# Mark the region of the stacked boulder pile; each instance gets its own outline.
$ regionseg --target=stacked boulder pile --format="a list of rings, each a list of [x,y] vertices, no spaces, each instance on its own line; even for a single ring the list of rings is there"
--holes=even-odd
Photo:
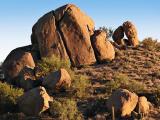
[[[130,21],[127,21],[123,23],[123,25],[118,27],[114,32],[112,37],[115,42],[119,45],[132,46],[136,47],[137,45],[138,47],[139,43],[137,31],[135,27]],[[128,39],[124,39],[124,34],[125,34]]]
[[[61,7],[46,14],[39,19],[35,24],[32,29],[31,40],[31,45],[18,48],[12,50],[3,63],[2,68],[5,74],[5,78],[8,83],[15,85],[22,88],[26,91],[23,96],[20,97],[18,104],[22,112],[28,115],[37,115],[49,108],[49,102],[53,100],[49,95],[46,90],[47,89],[55,90],[60,88],[67,84],[68,88],[71,84],[71,78],[69,74],[65,69],[61,69],[50,73],[46,76],[45,76],[43,81],[37,80],[35,76],[35,70],[37,62],[43,58],[46,57],[50,58],[54,56],[58,56],[63,60],[70,60],[72,67],[79,67],[87,65],[91,65],[97,63],[101,63],[107,61],[112,61],[115,57],[115,49],[111,42],[107,40],[106,33],[101,30],[95,30],[94,21],[89,17],[77,7],[71,4],[66,5]],[[138,39],[136,30],[133,24],[127,21],[121,26],[116,29],[113,35],[113,40],[119,45],[124,45],[138,46]],[[131,108],[127,108],[128,112],[122,112],[122,116],[127,115],[134,109],[137,103],[138,99],[137,95],[133,95],[133,98],[128,96],[129,99],[136,101],[133,105],[131,100],[130,103],[133,106]],[[125,33],[129,40],[123,40],[124,34]],[[116,108],[119,112],[119,104],[114,103]],[[42,86],[37,86],[40,82]],[[107,105],[109,110],[111,108]]]

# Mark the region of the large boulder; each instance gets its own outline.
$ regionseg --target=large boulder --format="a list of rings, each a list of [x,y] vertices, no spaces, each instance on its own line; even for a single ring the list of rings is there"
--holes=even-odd
[[[124,36],[124,31],[122,26],[119,26],[114,32],[112,37],[114,41],[115,42],[119,45],[124,45],[125,44],[123,40]]]
[[[3,69],[7,82],[12,83],[14,83],[13,79],[17,77],[22,69],[26,66],[28,66],[32,68],[36,67],[35,66],[35,64],[31,53],[30,52],[26,52],[26,49],[22,48],[19,48],[12,50],[5,60],[4,61],[2,65],[2,69]]]
[[[91,18],[90,18],[82,12],[79,8],[74,5],[68,4],[70,5],[66,5],[56,10],[55,13],[56,17],[59,21],[59,27],[64,39],[64,44],[65,42],[67,52],[69,56],[73,66],[75,66],[79,67],[79,66],[92,64],[96,62],[93,49],[91,45],[90,38],[90,37],[93,33],[94,27],[94,23]]]
[[[32,33],[31,37],[32,43],[34,47],[34,49],[38,51],[39,49],[41,57],[48,57],[57,56],[63,59],[68,59],[68,56],[65,48],[60,34],[58,28],[55,18],[54,13],[52,10],[51,12],[50,12],[46,14],[38,20],[36,24],[34,25],[32,29]]]
[[[42,82],[43,86],[44,86],[49,89],[55,91],[53,90],[58,90],[64,87],[70,87],[71,83],[71,78],[68,72],[64,69],[60,69],[60,70],[53,72],[52,72],[44,78],[43,83]]]
[[[61,7],[55,10],[48,13],[38,20],[38,21],[34,26],[33,28],[31,37],[33,46],[36,46],[33,48],[39,49],[41,56],[42,57],[46,57],[54,55],[59,56],[63,59],[67,58],[67,60],[69,55],[69,57],[71,62],[73,67],[74,66],[79,67],[83,65],[88,65],[92,64],[96,62],[93,49],[91,45],[90,38],[90,37],[93,33],[94,29],[94,23],[90,17],[89,17],[84,13],[77,7],[76,6],[71,4],[67,4],[67,5]]]
[[[95,32],[93,36],[92,37],[92,41],[91,39],[92,44],[95,54],[97,61],[101,63],[101,62],[110,61],[114,59],[115,57],[115,51],[113,46],[106,38],[106,33],[104,31],[98,30],[96,31]]]
[[[107,102],[107,106],[108,110],[110,110],[111,112],[112,108],[113,107],[114,107],[115,113],[115,114],[120,116],[123,117],[129,116],[131,113],[135,108],[137,104],[138,100],[138,96],[136,94],[129,91],[125,89],[119,89],[114,92],[113,93],[110,97]]]
[[[38,115],[43,112],[49,108],[49,102],[52,101],[51,97],[48,95],[44,87],[38,87],[36,88],[35,88],[25,93],[18,99],[18,106],[20,111],[27,115]]]
[[[127,21],[123,23],[123,29],[127,37],[129,42],[130,42],[130,45],[134,46],[138,46],[139,44],[139,42],[136,28],[133,24],[134,23],[129,22],[131,21]]]
[[[136,111],[139,113],[141,113],[145,115],[147,115],[148,114],[150,110],[150,106],[149,102],[148,102],[146,97],[143,96],[138,98],[138,102],[136,107]]]

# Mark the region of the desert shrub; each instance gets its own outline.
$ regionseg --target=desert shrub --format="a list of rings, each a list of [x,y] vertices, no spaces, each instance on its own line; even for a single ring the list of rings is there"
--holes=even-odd
[[[147,68],[151,68],[153,66],[153,62],[149,61],[147,61],[144,63],[144,67]]]
[[[66,99],[62,98],[64,99],[54,100],[54,101],[50,103],[50,107],[49,110],[52,116],[57,118],[61,120],[80,120],[82,119],[82,115],[78,110],[76,101],[75,101],[71,99]]]
[[[14,87],[5,83],[0,82],[0,111],[6,111],[4,112],[9,111],[10,111],[12,107],[16,105],[17,101],[17,98],[23,94],[23,90],[22,89],[14,88],[12,88]]]
[[[71,77],[72,82],[71,84],[71,88],[65,88],[68,89],[72,92],[74,96],[79,98],[84,97],[87,95],[86,89],[87,89],[90,83],[88,79],[85,75],[76,74],[70,67],[71,66],[69,61],[65,60],[61,60],[60,58],[53,56],[55,57],[49,58],[43,58],[38,64],[38,66],[41,71],[38,76],[38,77],[47,75],[50,72],[57,70],[61,68],[65,68],[69,73]]]
[[[53,56],[49,58],[46,57],[42,58],[42,59],[38,64],[38,69],[40,69],[40,73],[39,71],[38,76],[44,76],[50,72],[57,70],[61,68],[64,68],[68,70],[68,68],[69,70],[71,65],[69,60],[63,60],[56,56]]]
[[[108,28],[104,26],[102,27],[101,27],[98,29],[105,31],[107,35],[107,39],[108,38],[112,37],[113,33],[113,29],[112,28]]]
[[[73,94],[74,96],[80,98],[89,96],[88,95],[87,88],[89,88],[91,84],[87,76],[83,75],[76,75],[76,74],[72,77],[72,81],[71,88],[70,88],[73,92]]]
[[[118,89],[119,88],[127,89],[134,92],[138,93],[142,92],[146,90],[146,86],[141,82],[139,82],[135,80],[130,80],[130,78],[125,74],[120,73],[116,73],[114,77],[114,80],[113,81],[109,81],[106,85],[107,91],[108,89],[110,93],[114,90]]]
[[[147,38],[145,38],[142,42],[143,47],[151,51],[156,50],[156,49],[158,46],[157,47],[158,43],[157,45],[157,40],[152,39],[154,38],[149,37]]]
[[[158,106],[160,106],[160,85],[156,85],[155,88],[154,92],[153,92],[155,95],[155,97],[156,101],[155,99],[156,103],[154,103]]]

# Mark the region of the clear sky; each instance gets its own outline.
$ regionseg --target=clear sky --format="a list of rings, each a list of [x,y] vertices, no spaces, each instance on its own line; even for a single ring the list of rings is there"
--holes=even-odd
[[[141,40],[146,37],[152,37],[160,40],[160,0],[1,0],[0,3],[0,61],[3,61],[10,51],[14,48],[31,44],[30,40],[31,30],[33,25],[41,16],[50,11],[56,9],[56,8],[68,3],[72,3],[75,4],[88,14],[95,22],[96,28],[103,26],[111,27],[114,29],[121,25],[124,21],[129,20],[133,22],[136,26],[138,30],[139,39]]]

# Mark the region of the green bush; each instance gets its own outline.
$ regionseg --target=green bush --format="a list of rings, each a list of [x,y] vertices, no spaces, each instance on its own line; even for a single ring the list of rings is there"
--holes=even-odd
[[[114,77],[114,80],[113,81],[109,81],[106,85],[107,91],[108,89],[111,94],[113,92],[111,91],[118,89],[118,88],[127,89],[134,92],[138,93],[143,92],[146,90],[146,86],[141,82],[139,82],[135,80],[130,80],[130,78],[125,74],[120,73],[116,73]]]
[[[70,61],[66,60],[63,60],[58,57],[54,56],[53,56],[49,58],[46,57],[42,58],[42,60],[38,63],[38,67],[40,70],[40,71],[37,76],[39,77],[40,76],[44,76],[48,74],[48,73],[53,71],[58,70],[61,68],[64,68],[68,70],[69,68],[70,70],[71,63],[70,65]]]
[[[41,71],[41,72],[38,76],[38,77],[47,75],[50,72],[57,70],[61,68],[65,68],[69,73],[71,77],[72,82],[71,84],[71,88],[68,89],[73,93],[74,96],[79,98],[84,97],[87,95],[86,89],[87,89],[90,84],[89,80],[88,79],[85,75],[82,75],[78,74],[80,75],[74,74],[76,73],[72,70],[71,70],[70,66],[71,66],[69,61],[65,60],[61,60],[60,58],[53,56],[55,57],[49,58],[43,58],[38,64],[38,66]]]
[[[145,38],[142,42],[143,47],[151,51],[153,51],[157,49],[158,47],[157,40],[153,40],[153,38],[149,37],[147,38]]]
[[[89,88],[91,84],[87,76],[83,75],[75,75],[72,77],[72,81],[71,88],[70,89],[75,93],[73,93],[76,97],[80,98],[84,97],[83,98],[87,96],[88,96],[87,88]]]
[[[22,89],[14,88],[12,88],[14,87],[5,83],[0,82],[0,109],[1,113],[3,110],[4,112],[9,111],[11,110],[13,106],[15,106],[17,102],[17,98],[23,94],[23,90]]]
[[[82,115],[78,110],[76,101],[75,101],[71,99],[60,99],[58,100],[54,100],[54,101],[50,103],[50,107],[49,110],[51,114],[54,118],[57,118],[61,120],[80,120],[82,119]]]

